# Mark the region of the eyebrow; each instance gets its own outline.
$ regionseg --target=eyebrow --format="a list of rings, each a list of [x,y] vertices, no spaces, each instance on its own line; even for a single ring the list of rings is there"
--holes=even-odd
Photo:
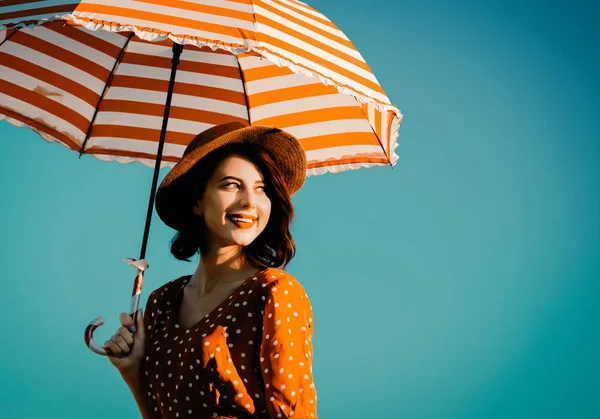
[[[228,179],[233,179],[238,181],[242,183],[244,183],[242,179],[232,176],[226,176],[219,180],[219,182],[221,182]],[[257,183],[264,183],[264,180],[258,180],[254,182]]]

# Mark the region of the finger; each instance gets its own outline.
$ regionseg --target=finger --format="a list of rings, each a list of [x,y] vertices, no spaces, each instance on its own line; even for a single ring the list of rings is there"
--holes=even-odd
[[[121,353],[121,348],[114,342],[111,340],[105,341],[104,348],[108,350],[107,352],[108,354],[117,358],[121,358],[122,352]]]
[[[120,336],[129,346],[133,345],[134,339],[132,334],[127,328],[123,327],[122,327],[117,330],[116,335]]]
[[[133,320],[130,315],[124,312],[120,314],[119,319],[122,325],[123,326],[127,328],[131,333],[135,333],[136,329]]]
[[[111,341],[116,343],[121,350],[123,354],[127,354],[131,351],[128,345],[122,337],[118,335],[113,335],[115,336],[111,337]]]

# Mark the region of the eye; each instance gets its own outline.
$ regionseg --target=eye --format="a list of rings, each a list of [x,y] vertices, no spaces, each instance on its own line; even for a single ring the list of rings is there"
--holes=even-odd
[[[226,189],[230,189],[237,188],[239,186],[238,184],[234,182],[231,182],[224,185],[222,186]]]
[[[259,186],[258,185],[257,190],[259,190],[259,191],[264,193],[266,188],[264,185],[263,186]]]

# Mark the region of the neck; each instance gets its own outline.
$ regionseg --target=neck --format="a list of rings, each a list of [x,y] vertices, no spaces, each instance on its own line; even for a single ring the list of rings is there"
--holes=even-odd
[[[234,282],[239,279],[239,273],[253,268],[247,264],[241,247],[237,246],[223,247],[201,255],[197,268],[188,285],[196,291],[198,295],[204,295],[210,292],[218,283]]]

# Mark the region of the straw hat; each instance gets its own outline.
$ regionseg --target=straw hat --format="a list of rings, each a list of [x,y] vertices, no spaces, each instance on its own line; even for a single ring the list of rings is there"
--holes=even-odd
[[[266,126],[250,126],[246,123],[238,122],[233,122],[215,126],[202,132],[193,139],[187,147],[182,158],[165,177],[157,190],[155,204],[158,215],[166,225],[176,229],[191,211],[191,198],[194,189],[197,185],[194,180],[185,175],[209,153],[225,145],[234,143],[243,144],[253,144],[261,147],[268,153],[280,169],[287,187],[291,195],[301,188],[306,178],[306,154],[300,142],[292,135],[282,130]]]

